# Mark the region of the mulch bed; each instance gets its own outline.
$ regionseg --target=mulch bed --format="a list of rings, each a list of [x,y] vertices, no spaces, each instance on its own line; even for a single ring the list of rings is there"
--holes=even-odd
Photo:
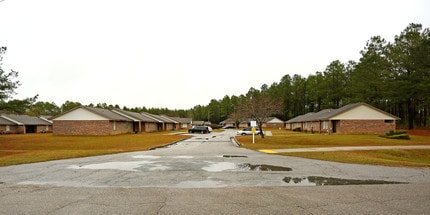
[[[408,134],[412,135],[425,136],[430,136],[430,129],[425,130],[423,129],[414,129],[412,130],[408,130],[408,132],[407,130]]]

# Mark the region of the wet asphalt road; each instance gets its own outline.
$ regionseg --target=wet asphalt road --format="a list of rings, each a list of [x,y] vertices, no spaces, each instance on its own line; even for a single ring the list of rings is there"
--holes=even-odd
[[[148,151],[20,165],[0,168],[0,214],[206,214],[282,214],[286,213],[309,214],[430,214],[430,169],[399,168],[362,165],[344,164],[266,154],[236,147],[229,141],[235,130],[220,133],[198,135],[169,147]],[[316,186],[310,176],[367,181],[401,182],[405,184]],[[264,171],[266,167],[276,171]]]

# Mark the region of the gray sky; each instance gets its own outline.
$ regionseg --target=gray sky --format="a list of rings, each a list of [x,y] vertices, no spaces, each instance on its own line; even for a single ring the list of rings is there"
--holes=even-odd
[[[18,70],[21,83],[15,98],[21,99],[39,94],[39,101],[55,102],[59,106],[67,100],[89,104],[105,103],[131,107],[155,107],[175,109],[187,109],[197,105],[207,105],[211,99],[221,99],[225,96],[245,94],[250,87],[259,88],[264,84],[278,83],[285,74],[300,74],[305,77],[318,71],[323,71],[331,61],[359,60],[359,53],[371,36],[379,35],[391,42],[410,22],[419,23],[428,28],[430,24],[430,1],[392,1],[361,0],[357,1],[331,0],[322,1],[218,0],[214,1],[194,0],[155,1],[131,0],[118,1],[104,0],[6,0],[0,2],[0,46],[8,46],[2,68]]]

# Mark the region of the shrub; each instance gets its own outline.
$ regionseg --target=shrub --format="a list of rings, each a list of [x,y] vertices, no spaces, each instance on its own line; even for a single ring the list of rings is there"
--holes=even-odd
[[[299,127],[295,128],[292,130],[296,132],[301,132],[301,128]]]
[[[381,135],[381,137],[392,139],[401,139],[410,140],[410,138],[407,132],[405,131],[399,131],[395,132],[392,130],[389,131],[389,132],[384,135]]]

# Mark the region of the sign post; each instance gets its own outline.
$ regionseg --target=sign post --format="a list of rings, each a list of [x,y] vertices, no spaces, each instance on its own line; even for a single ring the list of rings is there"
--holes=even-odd
[[[252,133],[253,139],[252,143],[254,144],[255,142],[255,138],[256,128],[257,124],[256,126],[256,121],[251,121]]]

